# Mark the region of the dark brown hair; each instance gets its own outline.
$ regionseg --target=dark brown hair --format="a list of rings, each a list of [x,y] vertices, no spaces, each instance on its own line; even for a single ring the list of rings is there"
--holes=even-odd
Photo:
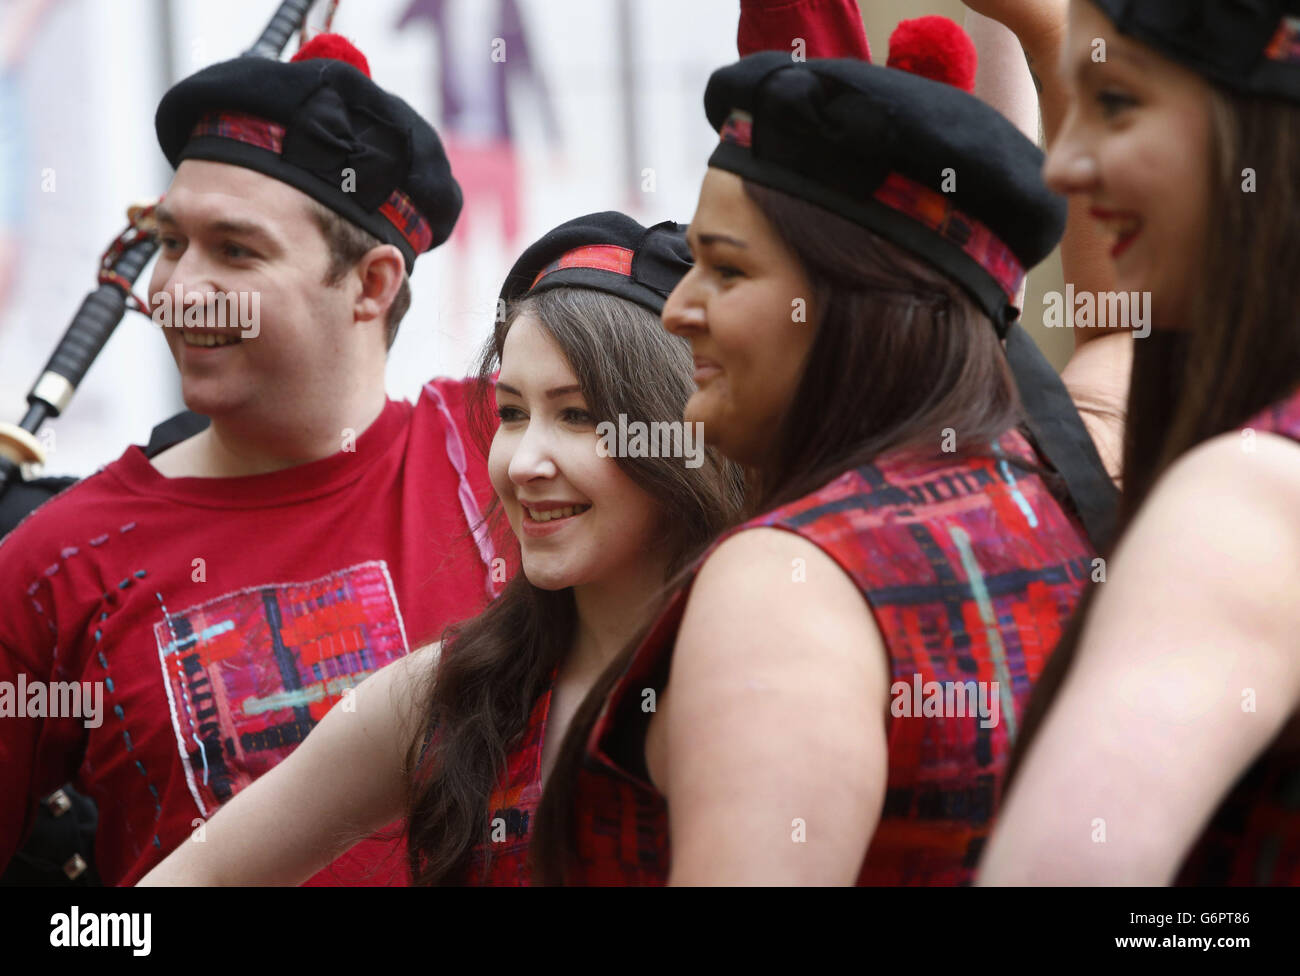
[[[309,200],[309,209],[325,240],[329,255],[329,265],[322,283],[332,288],[372,249],[384,243],[365,230],[314,200]],[[411,298],[409,278],[403,267],[402,281],[388,310],[386,325],[386,348],[391,349],[401,321],[409,309]]]
[[[472,847],[489,837],[493,811],[487,809],[488,800],[505,769],[507,754],[524,732],[531,709],[574,640],[577,616],[571,589],[549,591],[537,588],[519,571],[481,615],[447,630],[441,662],[418,698],[424,702],[423,726],[409,753],[408,854],[412,878],[418,884],[475,882],[465,876]],[[532,315],[565,354],[594,420],[616,422],[619,414],[645,422],[679,421],[692,391],[692,359],[687,342],[665,332],[654,314],[631,302],[590,289],[558,288],[525,298],[508,309],[482,354],[471,414],[480,447],[485,447],[496,421],[491,378],[500,363],[506,334],[520,315]],[[744,487],[738,470],[709,449],[700,468],[688,468],[680,458],[617,458],[617,463],[657,502],[662,514],[662,536],[670,573],[675,573],[737,515]]]
[[[940,456],[946,427],[958,435],[955,456],[989,454],[992,443],[1020,421],[1019,396],[993,325],[961,287],[940,272],[855,223],[795,197],[745,181],[744,190],[800,262],[815,291],[809,304],[820,312],[816,334],[795,393],[782,418],[767,456],[752,474],[750,513],[768,511],[815,491],[847,470],[869,463],[887,451],[907,449],[919,456]],[[576,847],[574,799],[584,748],[599,711],[635,647],[629,647],[598,682],[575,715],[544,792],[533,837],[534,875],[543,884],[564,880]]]
[[[1300,247],[1295,246],[1300,211],[1300,105],[1279,99],[1227,95],[1215,88],[1210,101],[1212,189],[1207,206],[1207,246],[1191,278],[1198,293],[1189,296],[1190,317],[1184,330],[1155,330],[1135,343],[1123,454],[1124,491],[1120,513],[1121,533],[1132,521],[1162,475],[1178,458],[1202,442],[1239,427],[1260,411],[1287,396],[1300,382],[1300,334],[1293,289],[1300,276]],[[1010,785],[1072,665],[1097,587],[1090,588],[1035,686],[1009,766],[1004,791]],[[1255,192],[1246,192],[1243,183],[1247,167],[1255,172]]]

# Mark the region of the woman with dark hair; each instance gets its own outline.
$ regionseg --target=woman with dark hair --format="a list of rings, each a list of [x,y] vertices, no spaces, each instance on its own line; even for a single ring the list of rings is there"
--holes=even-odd
[[[370,676],[331,710],[291,757],[229,802],[203,829],[202,843],[183,844],[144,880],[149,884],[298,883],[324,867],[359,839],[407,814],[407,850],[414,883],[523,884],[532,816],[571,715],[615,654],[656,611],[667,577],[684,567],[737,514],[742,488],[739,472],[683,429],[680,419],[691,389],[689,347],[661,330],[657,317],[665,297],[690,265],[681,229],[669,222],[646,229],[625,215],[609,212],[570,220],[530,247],[515,265],[501,294],[501,314],[481,359],[477,427],[490,444],[487,467],[498,498],[494,511],[508,520],[520,569],[485,612],[448,630],[439,644],[419,650]],[[622,430],[639,424],[676,435],[631,449],[603,425]]]
[[[1300,652],[1300,339],[1293,288],[1300,275],[1300,5],[1284,2],[1072,2],[1061,62],[1072,96],[1069,115],[1046,168],[1049,183],[1088,202],[1115,235],[1114,259],[1119,288],[1151,295],[1153,333],[1136,344],[1124,465],[1123,534],[1102,584],[1093,589],[1036,691],[1015,756],[1016,779],[979,874],[983,883],[1300,884]]]
[[[1091,553],[1078,520],[1049,489],[1039,457],[1018,426],[1024,418],[1001,342],[1018,313],[1013,304],[1026,270],[1046,256],[1061,235],[1065,205],[1041,184],[1042,153],[997,112],[953,86],[855,61],[792,61],[776,53],[754,55],[713,74],[704,102],[720,136],[688,235],[697,262],[664,306],[664,326],[693,345],[697,387],[685,418],[703,423],[709,441],[749,470],[751,519],[712,548],[631,656],[607,670],[575,718],[542,800],[533,847],[541,880],[587,883],[959,883],[969,880],[989,830],[998,788],[1024,702],[1088,577]],[[914,60],[943,62],[962,39],[946,32]]]

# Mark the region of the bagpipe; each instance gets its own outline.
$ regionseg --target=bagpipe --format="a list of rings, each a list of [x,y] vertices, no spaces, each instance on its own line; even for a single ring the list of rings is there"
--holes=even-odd
[[[64,413],[81,382],[130,307],[147,315],[147,307],[132,293],[135,283],[158,249],[152,217],[158,202],[128,207],[128,227],[112,241],[101,259],[96,289],[86,296],[27,397],[28,409],[18,425],[0,422],[0,539],[28,514],[77,479],[70,477],[24,477],[24,467],[45,463],[45,450],[38,436],[44,423]],[[0,885],[98,884],[92,852],[98,814],[93,803],[67,783],[39,803],[34,824],[26,842],[0,880]],[[266,27],[242,56],[278,59],[295,33],[308,34],[307,20],[317,0],[282,0]],[[155,428],[148,451],[151,455],[203,428],[206,419],[185,411]],[[328,31],[339,0],[328,0],[321,29]]]

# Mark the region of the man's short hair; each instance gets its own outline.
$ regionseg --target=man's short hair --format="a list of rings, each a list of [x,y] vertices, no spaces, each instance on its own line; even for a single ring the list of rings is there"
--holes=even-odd
[[[371,249],[384,245],[382,241],[335,212],[314,200],[308,200],[309,208],[325,239],[329,255],[329,264],[323,284],[334,287]],[[386,349],[391,349],[401,321],[409,308],[411,299],[409,278],[403,266],[401,284],[388,310],[386,332]]]

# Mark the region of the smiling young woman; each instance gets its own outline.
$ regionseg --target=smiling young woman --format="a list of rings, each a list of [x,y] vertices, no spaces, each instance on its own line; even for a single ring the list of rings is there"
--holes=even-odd
[[[1001,345],[1024,270],[1046,256],[1060,236],[1065,207],[1041,184],[1041,153],[998,113],[958,89],[891,68],[766,54],[715,72],[704,98],[710,121],[721,133],[688,235],[696,261],[663,308],[664,328],[692,343],[698,384],[684,415],[751,474],[750,520],[711,549],[602,698],[593,694],[574,721],[539,810],[534,850],[541,879],[593,883],[960,883],[969,879],[990,828],[996,791],[1027,694],[1082,590],[1091,554],[1078,521],[1048,487],[1038,455],[1020,431],[1017,389]],[[975,687],[998,698],[1000,721],[990,724],[974,713],[899,708],[898,689],[933,684],[954,689]],[[956,192],[944,193],[945,166],[956,173]]]
[[[1294,802],[1300,779],[1300,657],[1295,651],[1300,612],[1300,334],[1295,315],[1294,283],[1300,276],[1300,9],[1281,0],[1253,3],[1072,1],[1061,69],[1072,94],[1068,118],[1046,168],[1051,184],[1086,201],[1115,231],[1114,269],[1121,288],[1151,293],[1154,332],[1136,344],[1124,462],[1123,533],[1103,584],[1091,592],[1037,689],[1015,757],[1005,812],[980,869],[983,883],[1300,884],[1300,820]]]
[[[621,214],[605,213],[563,224],[522,256],[503,290],[507,310],[484,354],[479,375],[487,381],[497,367],[494,417],[479,416],[484,427],[496,421],[488,467],[501,509],[518,541],[521,570],[486,612],[449,633],[449,652],[421,694],[425,751],[411,754],[412,790],[408,816],[412,874],[418,884],[442,881],[517,883],[526,879],[531,820],[572,715],[614,657],[652,620],[670,575],[677,572],[737,515],[741,494],[740,472],[709,451],[702,467],[690,468],[681,457],[602,457],[596,427],[623,415],[654,423],[679,418],[690,389],[688,348],[658,329],[652,312],[687,267],[680,231],[671,223],[646,229]]]

